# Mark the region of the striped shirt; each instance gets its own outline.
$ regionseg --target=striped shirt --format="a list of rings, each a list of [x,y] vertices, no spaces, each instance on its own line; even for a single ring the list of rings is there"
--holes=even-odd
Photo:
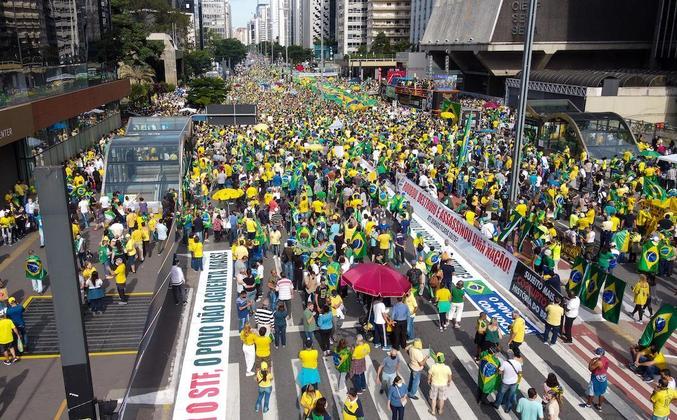
[[[263,326],[271,325],[273,322],[273,312],[269,309],[261,307],[263,308],[257,308],[255,315],[255,319],[258,327]]]
[[[276,285],[278,292],[278,296],[279,300],[283,300],[284,301],[292,299],[292,293],[294,288],[291,280],[285,277],[279,279]]]

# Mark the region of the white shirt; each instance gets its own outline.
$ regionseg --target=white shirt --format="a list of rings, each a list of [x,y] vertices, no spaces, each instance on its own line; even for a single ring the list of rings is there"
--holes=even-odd
[[[181,268],[177,265],[173,265],[170,271],[170,284],[174,286],[177,286],[185,283],[185,280],[183,272]]]
[[[578,317],[580,304],[580,298],[577,296],[568,301],[565,308],[565,316],[570,318],[574,318]]]
[[[501,361],[500,370],[502,373],[502,383],[509,385],[517,383],[518,379],[518,372],[522,372],[522,367],[521,363],[513,359]]]
[[[385,319],[383,315],[388,313],[387,308],[386,308],[384,303],[383,302],[379,302],[375,304],[374,304],[372,309],[374,316],[374,323],[380,325],[386,324],[385,323]]]
[[[167,235],[168,229],[163,223],[157,223],[155,230],[157,234],[158,238],[158,240],[162,241],[167,239]]]
[[[292,300],[292,294],[294,289],[293,284],[291,280],[287,278],[281,278],[277,283],[278,296],[279,300]]]
[[[105,210],[110,208],[110,198],[106,195],[102,195],[99,200],[99,202],[101,205],[102,209],[104,209]]]
[[[78,204],[80,211],[80,212],[84,214],[89,212],[89,200],[83,199]]]

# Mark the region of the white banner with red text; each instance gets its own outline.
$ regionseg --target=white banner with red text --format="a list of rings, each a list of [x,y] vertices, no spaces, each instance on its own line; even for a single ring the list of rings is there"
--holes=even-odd
[[[406,177],[399,177],[397,189],[411,205],[415,213],[422,219],[443,238],[449,240],[451,245],[478,271],[485,274],[487,278],[496,281],[508,291],[512,282],[518,259],[498,244],[488,239],[476,228],[467,223],[464,218],[447,207],[422,189]]]
[[[212,419],[217,420],[225,420],[228,416],[226,403],[228,392],[228,368],[230,317],[232,297],[232,260],[230,251],[212,251],[203,253],[203,270],[200,274],[195,297],[195,302],[191,315],[188,341],[185,350],[174,408],[173,418],[185,420]]]

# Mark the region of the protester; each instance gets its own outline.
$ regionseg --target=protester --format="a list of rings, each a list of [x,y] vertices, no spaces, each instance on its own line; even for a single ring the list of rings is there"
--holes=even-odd
[[[502,360],[499,369],[501,377],[501,385],[496,397],[495,408],[499,409],[501,405],[505,404],[505,412],[508,413],[512,410],[513,404],[517,404],[516,397],[516,390],[522,375],[522,363],[518,360],[516,358],[515,354],[511,351],[508,356],[508,360]]]
[[[13,343],[14,339],[13,333],[19,336],[19,332],[11,319],[7,318],[4,311],[0,311],[0,349],[3,353],[6,361],[2,362],[6,365],[10,365],[19,361],[20,360],[17,356],[16,348]]]
[[[365,357],[369,355],[370,351],[369,344],[364,339],[362,335],[358,334],[356,337],[356,342],[352,353],[350,373],[354,386],[358,394],[362,394],[366,389],[366,380],[365,376],[366,368],[366,364]]]
[[[343,404],[342,412],[344,420],[364,420],[364,414],[361,402],[358,397],[358,391],[353,388],[347,392],[347,396]]]
[[[392,412],[391,420],[404,420],[405,407],[407,400],[407,391],[402,379],[400,376],[394,376],[392,384],[388,389],[389,405]]]
[[[591,373],[591,378],[588,384],[586,392],[587,394],[587,401],[582,405],[588,408],[593,406],[594,397],[598,397],[598,403],[594,405],[598,411],[602,411],[602,406],[605,399],[604,396],[608,386],[607,373],[609,366],[609,360],[605,355],[605,351],[602,347],[595,350],[595,356],[588,362],[588,368]]]
[[[243,327],[240,332],[240,338],[242,342],[242,348],[245,360],[246,376],[252,376],[255,374],[252,370],[254,366],[256,355],[256,349],[255,342],[256,334],[252,330],[251,324],[246,323]]]
[[[187,298],[185,288],[185,279],[182,268],[179,265],[178,257],[174,256],[172,267],[170,271],[170,287],[171,287],[175,302],[175,305],[179,305],[181,303],[185,305],[187,302]]]
[[[429,355],[423,351],[421,339],[416,338],[413,343],[406,348],[409,358],[410,377],[408,385],[408,397],[414,400],[418,399],[417,393],[418,393],[421,375],[426,365]]]
[[[452,381],[452,373],[450,367],[445,364],[445,357],[443,353],[439,352],[435,356],[435,363],[430,368],[428,372],[428,383],[430,387],[430,400],[431,408],[430,413],[433,415],[442,415],[444,411],[444,405],[447,398],[447,393]]]
[[[273,387],[273,376],[272,369],[269,371],[267,362],[262,361],[259,368],[256,373],[258,388],[258,395],[255,407],[255,412],[258,413],[263,404],[263,414],[269,411],[269,402]]]
[[[319,355],[317,350],[312,347],[312,340],[305,340],[304,347],[299,353],[299,359],[301,363],[301,371],[300,371],[297,379],[300,387],[304,390],[308,385],[312,385],[316,389],[320,382],[320,377],[318,369],[318,361]]]
[[[543,406],[538,400],[538,396],[537,391],[533,388],[529,388],[527,394],[529,398],[522,397],[517,404],[516,411],[520,416],[520,420],[541,420],[544,418],[543,411]]]
[[[546,316],[545,328],[543,336],[543,343],[547,345],[553,345],[556,343],[559,333],[563,315],[564,315],[564,310],[560,304],[560,300],[558,296],[545,308]],[[551,339],[548,343],[548,339],[551,335]]]

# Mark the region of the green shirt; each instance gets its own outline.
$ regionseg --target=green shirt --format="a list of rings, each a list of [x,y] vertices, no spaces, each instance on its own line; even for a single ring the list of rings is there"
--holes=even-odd
[[[451,302],[454,303],[462,303],[464,302],[464,298],[463,298],[465,293],[464,289],[456,287],[455,287],[451,289],[452,298]]]

